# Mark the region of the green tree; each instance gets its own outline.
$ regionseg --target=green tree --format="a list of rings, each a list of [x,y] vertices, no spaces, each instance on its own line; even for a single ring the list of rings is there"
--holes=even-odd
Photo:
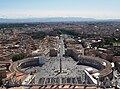
[[[17,54],[13,55],[12,59],[13,63],[15,61],[20,60],[26,57],[26,55],[21,53],[22,54]]]

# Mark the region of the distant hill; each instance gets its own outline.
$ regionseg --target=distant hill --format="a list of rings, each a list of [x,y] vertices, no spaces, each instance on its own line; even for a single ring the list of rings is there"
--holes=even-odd
[[[85,21],[96,21],[96,19],[92,18],[84,18],[70,17],[65,17],[67,18],[63,17],[65,18],[61,17],[56,17],[52,18],[29,18],[21,19],[23,18],[19,19],[10,19],[0,18],[0,23],[15,23],[19,22],[17,23],[22,22],[67,22],[74,21],[72,22]]]
[[[0,23],[18,23],[31,22],[77,22],[90,21],[111,21],[120,22],[120,19],[101,19],[97,20],[99,19],[90,18],[86,18],[74,17],[52,17],[48,18],[28,18],[14,19],[9,19],[5,18],[7,19],[3,18],[0,18]]]

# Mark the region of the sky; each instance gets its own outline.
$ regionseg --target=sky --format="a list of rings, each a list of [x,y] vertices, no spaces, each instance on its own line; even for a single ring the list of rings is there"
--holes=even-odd
[[[34,18],[51,17],[78,17],[89,18],[106,19],[120,19],[120,0],[0,0],[0,18],[31,18],[36,17]]]

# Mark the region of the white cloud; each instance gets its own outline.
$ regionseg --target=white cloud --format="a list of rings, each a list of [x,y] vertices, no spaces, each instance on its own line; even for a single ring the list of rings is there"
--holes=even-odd
[[[112,11],[114,12],[106,11],[81,11],[83,10],[77,11],[67,11],[69,10],[65,11],[66,10],[58,11],[43,11],[35,10],[37,11],[33,10],[35,11],[30,11],[26,10],[28,11],[18,11],[10,12],[12,11],[5,12],[7,11],[1,11],[0,13],[0,17],[15,18],[22,18],[37,17],[78,17],[93,18],[120,18],[120,12]]]

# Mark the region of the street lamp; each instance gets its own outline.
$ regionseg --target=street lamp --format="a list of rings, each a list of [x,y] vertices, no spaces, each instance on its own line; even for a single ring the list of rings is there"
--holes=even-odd
[[[117,47],[118,45],[118,38],[115,38],[115,39],[117,43]]]

